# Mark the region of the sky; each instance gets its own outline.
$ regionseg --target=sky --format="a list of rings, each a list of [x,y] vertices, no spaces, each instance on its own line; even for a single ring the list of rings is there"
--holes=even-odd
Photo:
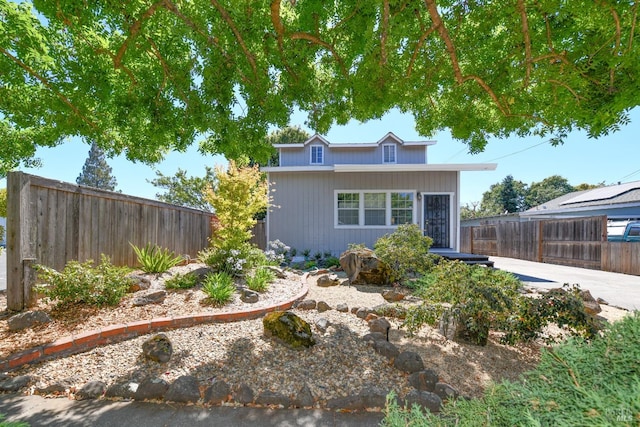
[[[603,182],[607,185],[640,180],[640,166],[637,143],[640,138],[640,108],[635,108],[630,115],[631,123],[616,132],[597,139],[589,139],[584,131],[569,134],[563,145],[554,147],[548,143],[548,138],[532,137],[524,138],[490,139],[484,152],[474,155],[468,154],[468,147],[463,143],[453,139],[448,132],[442,132],[432,138],[421,137],[416,131],[413,117],[393,110],[381,119],[364,123],[352,122],[344,126],[334,126],[324,137],[331,142],[376,142],[390,131],[405,141],[436,140],[437,144],[428,148],[428,163],[498,163],[495,171],[462,172],[461,185],[461,205],[480,201],[484,192],[489,190],[490,186],[503,180],[507,175],[529,184],[553,175],[562,175],[573,185],[584,183],[595,184]],[[117,189],[125,194],[152,199],[161,191],[148,182],[156,177],[155,169],[167,176],[173,176],[179,168],[186,170],[190,176],[205,176],[205,166],[226,165],[226,160],[221,156],[201,155],[195,144],[184,153],[170,153],[165,160],[153,166],[131,162],[122,156],[106,159],[117,182]],[[35,155],[43,161],[43,166],[37,169],[21,168],[23,172],[74,184],[87,158],[90,146],[74,138],[54,148],[40,148]],[[304,125],[305,114],[297,113],[292,116],[291,125],[298,125],[312,134],[311,130]],[[6,187],[6,180],[0,180],[0,188]]]

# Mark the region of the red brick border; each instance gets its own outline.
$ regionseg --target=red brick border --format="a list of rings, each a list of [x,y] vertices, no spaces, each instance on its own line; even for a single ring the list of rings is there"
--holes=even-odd
[[[101,345],[119,342],[142,335],[165,330],[183,328],[208,323],[234,322],[259,318],[272,311],[286,310],[292,307],[295,302],[305,297],[308,293],[307,274],[301,277],[302,290],[289,301],[279,302],[271,306],[243,311],[215,313],[199,313],[191,315],[158,318],[122,324],[117,324],[58,339],[53,342],[42,345],[11,355],[4,359],[0,359],[0,371],[10,371],[15,370],[25,365],[40,362],[52,358],[85,352]]]

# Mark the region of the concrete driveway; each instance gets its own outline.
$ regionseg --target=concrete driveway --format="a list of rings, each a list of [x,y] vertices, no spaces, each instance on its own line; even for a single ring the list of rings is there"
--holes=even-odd
[[[631,310],[640,310],[640,276],[606,272],[595,270],[533,262],[509,258],[497,257],[489,257],[494,263],[494,267],[513,273],[530,286],[546,289],[559,287],[566,283],[579,285],[581,289],[588,289],[595,298],[601,298],[607,301],[609,305]]]

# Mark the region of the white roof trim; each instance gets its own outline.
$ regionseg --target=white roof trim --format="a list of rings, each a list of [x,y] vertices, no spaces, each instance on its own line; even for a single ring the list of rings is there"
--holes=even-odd
[[[337,164],[333,166],[300,166],[278,167],[266,167],[261,169],[266,172],[310,172],[319,171],[328,172],[332,171],[337,173],[344,172],[418,172],[441,171],[487,171],[496,170],[497,163],[475,163],[473,164]]]

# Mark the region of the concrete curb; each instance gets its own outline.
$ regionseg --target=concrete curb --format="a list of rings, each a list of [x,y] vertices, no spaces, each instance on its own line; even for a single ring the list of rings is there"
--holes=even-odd
[[[182,316],[158,318],[122,324],[117,324],[61,338],[53,342],[34,347],[12,355],[4,359],[0,359],[0,371],[5,372],[15,370],[27,364],[40,362],[62,356],[66,356],[84,352],[100,346],[119,342],[142,335],[166,330],[190,327],[201,324],[234,322],[259,318],[270,312],[280,310],[286,310],[292,307],[295,302],[305,297],[308,293],[307,274],[301,277],[302,290],[290,300],[270,306],[252,310],[215,313],[209,313],[205,312]]]

